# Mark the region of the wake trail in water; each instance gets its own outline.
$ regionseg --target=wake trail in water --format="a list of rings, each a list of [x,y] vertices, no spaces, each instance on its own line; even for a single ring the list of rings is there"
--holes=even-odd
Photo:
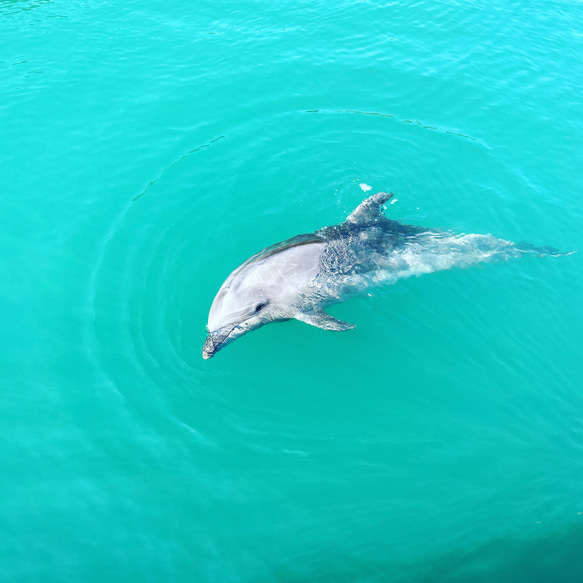
[[[427,231],[413,236],[401,246],[393,248],[387,253],[377,252],[374,259],[375,268],[367,273],[360,273],[348,281],[348,286],[344,289],[349,293],[357,293],[370,287],[393,284],[401,279],[455,268],[468,268],[478,264],[514,260],[526,255],[545,256],[555,256],[569,255],[575,251],[564,253],[551,246],[537,247],[524,241],[515,244],[511,241],[497,238],[490,234],[460,234],[438,231]]]

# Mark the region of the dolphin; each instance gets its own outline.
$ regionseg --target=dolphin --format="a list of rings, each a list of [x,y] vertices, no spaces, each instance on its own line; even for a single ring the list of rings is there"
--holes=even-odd
[[[323,228],[313,233],[299,235],[266,248],[253,256],[232,272],[220,288],[210,308],[207,327],[208,333],[202,352],[203,359],[210,359],[220,350],[238,338],[267,324],[293,319],[327,330],[343,331],[353,329],[354,325],[335,318],[325,311],[325,307],[383,284],[391,284],[404,277],[423,274],[455,267],[466,267],[480,262],[511,259],[529,253],[540,255],[563,255],[554,247],[536,247],[524,242],[516,244],[490,235],[462,234],[408,225],[385,217],[383,205],[391,199],[393,193],[379,192],[366,199],[340,224]]]

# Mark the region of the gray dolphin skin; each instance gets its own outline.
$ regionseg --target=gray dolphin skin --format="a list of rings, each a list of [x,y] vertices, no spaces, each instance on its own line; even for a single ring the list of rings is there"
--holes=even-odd
[[[384,284],[391,284],[402,278],[456,267],[466,267],[480,262],[511,259],[529,253],[540,255],[561,255],[553,247],[535,247],[524,242],[516,244],[489,235],[461,234],[407,225],[384,217],[383,206],[392,197],[392,193],[381,192],[368,197],[341,224],[323,228],[313,233],[300,235],[266,248],[253,256],[232,272],[220,288],[211,306],[208,321],[208,334],[202,353],[203,359],[209,359],[230,343],[247,333],[269,323],[295,319],[323,329],[342,331],[352,329],[354,325],[338,320],[324,311],[325,307]]]

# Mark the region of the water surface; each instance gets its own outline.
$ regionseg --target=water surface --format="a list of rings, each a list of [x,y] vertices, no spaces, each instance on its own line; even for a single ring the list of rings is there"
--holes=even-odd
[[[334,334],[294,322],[265,327],[233,343],[210,362],[201,359],[208,308],[223,279],[242,261],[272,243],[342,221],[365,196],[359,184],[396,193],[388,215],[412,224],[581,250],[583,11],[581,2],[301,2],[56,2],[24,0],[0,2],[0,207],[3,219],[0,241],[1,378],[0,580],[21,582],[102,581],[293,582],[582,581],[583,507],[582,256],[533,258],[425,275],[331,308],[334,316],[358,324],[354,331]]]

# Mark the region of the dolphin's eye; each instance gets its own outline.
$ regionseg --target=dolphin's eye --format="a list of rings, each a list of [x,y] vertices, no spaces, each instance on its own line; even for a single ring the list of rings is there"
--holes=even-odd
[[[257,313],[263,309],[266,305],[266,303],[259,303],[255,308],[255,313]]]

